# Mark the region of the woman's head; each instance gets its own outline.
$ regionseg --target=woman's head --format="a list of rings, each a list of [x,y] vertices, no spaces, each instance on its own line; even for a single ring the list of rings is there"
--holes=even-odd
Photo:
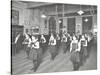
[[[83,34],[82,37],[83,40],[85,38]]]
[[[44,37],[43,33],[41,36],[42,37]]]
[[[73,40],[76,40],[76,36],[73,36]]]

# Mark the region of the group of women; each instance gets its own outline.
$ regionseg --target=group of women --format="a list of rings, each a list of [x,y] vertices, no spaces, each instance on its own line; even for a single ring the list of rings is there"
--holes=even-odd
[[[59,54],[60,50],[60,48],[63,52],[64,53],[66,54],[67,51],[70,52],[71,56],[70,59],[73,65],[73,70],[78,70],[81,65],[83,65],[83,64],[86,60],[89,55],[90,46],[92,38],[88,35],[85,34],[81,35],[77,35],[77,37],[74,33],[71,37],[71,35],[67,33],[57,34],[59,33],[55,34],[51,33],[50,35],[43,35],[43,34],[39,36],[37,35],[32,35],[30,36],[29,34],[25,34],[25,38],[26,37],[23,43],[25,45],[25,49],[27,54],[27,58],[32,60],[33,62],[33,66],[32,70],[34,70],[34,72],[35,72],[41,63],[44,55],[47,50],[49,50],[49,51],[51,55],[51,60],[54,60],[57,55]]]

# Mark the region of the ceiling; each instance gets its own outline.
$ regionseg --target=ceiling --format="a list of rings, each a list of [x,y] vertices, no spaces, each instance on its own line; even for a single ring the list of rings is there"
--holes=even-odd
[[[57,10],[58,12],[62,12],[63,10],[63,4],[64,6],[64,11],[67,11],[67,13],[74,12],[80,11],[79,10],[81,5],[81,9],[84,11],[91,10],[89,9],[93,10],[91,9],[95,10],[93,9],[97,10],[97,6],[87,5],[71,4],[69,4],[65,3],[67,4],[57,3],[43,2],[29,1],[19,1],[17,2],[23,3],[28,6],[27,7],[27,8],[34,9],[35,8],[39,8],[40,10],[44,10],[48,13],[51,12],[49,13],[56,11],[56,7],[57,5]]]
[[[19,2],[26,3],[28,8],[34,8],[38,7],[45,6],[53,4],[53,3],[44,2],[40,2],[30,1],[21,1]]]
[[[46,2],[42,2],[30,1],[18,1],[26,4],[27,4],[28,8],[34,8],[43,6],[54,5],[52,4],[63,5],[60,3],[54,3]],[[70,7],[79,6],[79,4],[69,4],[65,3],[67,4],[63,4],[69,6]],[[82,5],[83,9],[85,7],[89,7],[91,5]],[[96,7],[96,6],[95,5],[95,7]]]

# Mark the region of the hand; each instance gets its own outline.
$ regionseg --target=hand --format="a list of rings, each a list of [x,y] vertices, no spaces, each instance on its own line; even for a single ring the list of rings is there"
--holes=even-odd
[[[70,48],[70,53],[72,53],[72,50]]]

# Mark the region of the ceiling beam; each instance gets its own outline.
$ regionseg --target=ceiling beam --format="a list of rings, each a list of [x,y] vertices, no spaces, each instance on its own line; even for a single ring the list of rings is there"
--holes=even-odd
[[[43,6],[52,5],[54,3],[27,3],[27,8],[35,8]]]

